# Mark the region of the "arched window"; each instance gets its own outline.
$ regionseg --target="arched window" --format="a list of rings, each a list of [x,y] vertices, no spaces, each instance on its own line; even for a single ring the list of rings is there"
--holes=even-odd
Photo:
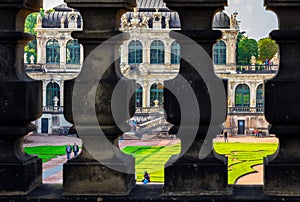
[[[80,45],[77,40],[72,40],[68,41],[66,48],[66,60],[67,64],[80,64]]]
[[[55,82],[51,82],[47,85],[46,90],[46,106],[54,106],[55,104],[55,100],[54,102],[55,95],[58,99],[57,106],[60,106],[60,89],[59,85]]]
[[[141,42],[139,41],[132,41],[129,43],[128,50],[128,64],[138,64],[142,63],[143,59],[143,47]]]
[[[256,111],[259,112],[263,112],[264,103],[263,94],[263,85],[261,84],[257,87],[256,94]]]
[[[235,92],[235,107],[237,107],[237,110],[244,111],[249,111],[250,103],[250,89],[248,85],[244,84],[241,84],[237,86]]]
[[[163,103],[163,90],[164,86],[163,85],[159,83],[160,84],[153,84],[150,89],[150,104],[151,106],[155,106],[155,100],[159,101],[159,103],[157,104],[162,105]]]
[[[137,84],[136,93],[136,107],[142,107],[143,105],[143,89],[141,85],[139,84]]]
[[[165,58],[164,46],[163,42],[159,40],[156,40],[151,43],[150,54],[150,64],[164,64],[165,59],[164,56]]]
[[[171,64],[180,64],[180,46],[177,42],[173,42],[171,46]]]
[[[59,64],[60,62],[60,46],[58,41],[53,39],[52,39],[48,41],[46,45],[46,63],[53,64]]]
[[[214,63],[217,64],[226,64],[226,45],[224,41],[218,41],[213,47],[214,59]]]

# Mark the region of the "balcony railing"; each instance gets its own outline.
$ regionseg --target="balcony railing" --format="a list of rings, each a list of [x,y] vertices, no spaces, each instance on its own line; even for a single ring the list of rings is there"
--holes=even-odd
[[[52,73],[67,73],[65,72],[73,73],[77,73],[80,71],[81,67],[81,65],[79,64],[66,64],[65,66],[58,64],[25,64],[25,66],[26,72],[31,73],[37,72]]]
[[[43,109],[43,113],[63,113],[63,107],[61,106],[44,106]]]
[[[217,65],[215,66],[217,74],[218,73],[230,73],[247,74],[276,74],[278,70],[278,65],[253,65],[249,64],[247,65]]]
[[[249,113],[263,113],[264,111],[263,107],[229,107],[228,110],[229,110],[228,113],[231,114]]]

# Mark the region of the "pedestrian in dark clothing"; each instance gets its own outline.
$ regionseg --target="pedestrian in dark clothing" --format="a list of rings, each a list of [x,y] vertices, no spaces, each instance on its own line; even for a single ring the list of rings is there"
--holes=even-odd
[[[230,142],[228,140],[228,136],[227,132],[224,132],[224,142]]]
[[[141,181],[145,184],[146,184],[150,182],[150,175],[146,170],[144,174],[144,179]]]
[[[74,157],[76,157],[78,155],[79,149],[79,147],[75,142],[73,146]]]
[[[72,147],[69,145],[68,144],[66,148],[67,158],[69,161],[70,157],[72,151]]]

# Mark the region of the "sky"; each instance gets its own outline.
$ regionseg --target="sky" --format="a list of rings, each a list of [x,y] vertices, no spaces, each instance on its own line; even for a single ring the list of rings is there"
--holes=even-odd
[[[225,11],[229,16],[236,11],[239,13],[237,19],[241,21],[240,28],[241,31],[245,31],[246,33],[245,35],[251,38],[258,40],[262,38],[267,37],[271,31],[278,28],[278,23],[276,15],[270,11],[266,11],[263,5],[264,0],[228,0],[228,7],[225,8]],[[44,9],[49,9],[63,3],[63,0],[44,0]]]

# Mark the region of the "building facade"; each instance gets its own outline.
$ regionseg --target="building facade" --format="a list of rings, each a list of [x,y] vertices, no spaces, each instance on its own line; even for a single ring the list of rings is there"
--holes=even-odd
[[[78,11],[68,8],[65,3],[54,8],[54,12],[50,12],[44,16],[38,15],[37,20],[37,25],[36,29],[37,34],[36,38],[37,42],[37,64],[28,64],[26,69],[29,76],[34,79],[43,81],[43,116],[34,123],[37,125],[37,133],[67,133],[68,128],[72,125],[65,120],[63,113],[63,97],[64,81],[76,78],[81,68],[83,60],[83,48],[78,42],[71,37],[71,32],[82,30],[82,18]]]
[[[175,78],[179,71],[180,63],[180,45],[168,36],[171,30],[180,30],[181,25],[179,15],[166,7],[163,1],[157,1],[137,0],[137,6],[133,12],[125,13],[121,19],[120,30],[130,34],[130,39],[124,42],[120,49],[120,70],[125,77],[137,80],[136,99],[136,107],[145,107],[162,106],[164,102],[163,83],[167,80]],[[39,16],[37,22],[37,64],[27,64],[27,71],[30,77],[43,81],[43,101],[44,111],[43,115],[36,123],[38,127],[37,133],[49,133],[58,132],[70,126],[63,117],[63,80],[75,78],[80,70],[83,59],[83,49],[79,43],[71,37],[71,31],[82,31],[82,18],[79,13],[64,4],[54,8],[54,12],[47,14],[43,17]],[[232,135],[250,134],[256,129],[267,131],[268,124],[265,120],[263,112],[264,103],[263,94],[263,80],[272,78],[275,71],[255,71],[255,64],[244,67],[244,71],[239,71],[236,62],[237,37],[239,32],[239,23],[236,12],[229,17],[225,12],[219,12],[214,16],[213,29],[222,31],[223,37],[213,46],[213,58],[215,65],[215,71],[218,76],[228,80],[228,115],[224,128]]]

